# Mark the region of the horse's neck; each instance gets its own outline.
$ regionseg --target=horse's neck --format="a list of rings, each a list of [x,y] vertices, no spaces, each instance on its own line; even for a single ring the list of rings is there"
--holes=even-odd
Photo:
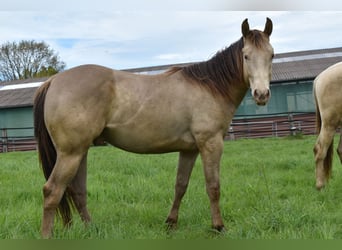
[[[230,90],[232,93],[230,100],[234,105],[237,109],[239,105],[240,105],[248,90],[248,88],[244,82],[239,82],[241,83],[238,83],[230,85]]]
[[[221,96],[236,107],[238,107],[249,88],[245,82],[243,65],[241,61],[242,56],[240,47],[242,46],[240,42],[232,45],[224,50],[219,52],[213,57],[207,61],[202,62],[183,68],[182,72],[188,77],[196,80],[199,84],[204,86],[212,92],[214,96]]]

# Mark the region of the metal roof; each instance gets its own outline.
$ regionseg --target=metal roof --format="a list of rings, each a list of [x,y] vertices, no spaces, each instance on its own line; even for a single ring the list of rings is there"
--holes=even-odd
[[[0,91],[0,109],[8,108],[32,106],[33,102],[33,97],[37,87],[32,87],[34,88],[25,88],[13,90],[6,90]]]
[[[309,80],[313,79],[321,72],[325,69],[334,64],[342,61],[342,47],[337,48],[305,51],[286,53],[276,55],[273,61],[272,83],[281,82],[295,81],[300,80]]]
[[[33,102],[33,98],[36,90],[47,78],[39,78],[35,79],[18,80],[7,82],[0,82],[0,109],[9,108],[21,107],[25,107],[32,106]]]
[[[304,80],[312,80],[321,72],[328,67],[338,62],[342,62],[342,47],[336,48],[295,52],[276,54],[273,63],[272,79],[271,84],[275,84],[285,82]],[[41,78],[39,79],[34,79],[20,80],[8,82],[0,82],[0,109],[19,107],[32,106],[33,102],[33,96],[39,84],[48,78]],[[184,64],[158,66],[150,67],[127,69],[125,71],[144,74],[154,74],[162,72],[173,66],[185,66],[193,63],[182,63]],[[10,87],[9,85],[14,85]]]

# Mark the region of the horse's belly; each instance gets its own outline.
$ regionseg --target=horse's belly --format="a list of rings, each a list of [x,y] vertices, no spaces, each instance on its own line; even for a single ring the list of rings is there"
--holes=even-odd
[[[183,133],[168,131],[142,130],[138,130],[122,128],[108,129],[108,128],[104,131],[103,135],[106,141],[112,145],[127,151],[138,153],[163,153],[179,151],[190,150],[195,150],[196,148],[195,140],[194,139],[190,132],[183,132]]]

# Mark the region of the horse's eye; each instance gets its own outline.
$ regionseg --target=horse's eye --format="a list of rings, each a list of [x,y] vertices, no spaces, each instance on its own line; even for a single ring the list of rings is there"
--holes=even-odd
[[[245,60],[248,60],[249,58],[246,54],[244,57]]]
[[[274,54],[272,54],[271,56],[272,60],[274,58]]]

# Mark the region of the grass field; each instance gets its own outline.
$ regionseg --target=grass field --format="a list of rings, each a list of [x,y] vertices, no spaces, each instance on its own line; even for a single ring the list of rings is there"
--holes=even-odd
[[[342,238],[342,185],[341,166],[335,153],[334,157],[333,178],[326,189],[319,192],[314,188],[315,179],[313,154],[312,150],[316,136],[306,136],[302,138],[276,138],[239,140],[226,142],[221,167],[221,208],[227,229],[226,233],[218,234],[210,230],[210,220],[209,203],[206,193],[201,161],[198,160],[193,172],[188,190],[183,200],[180,212],[178,230],[168,233],[165,229],[164,221],[168,214],[173,198],[177,158],[177,153],[158,155],[139,155],[125,152],[112,147],[101,147],[91,148],[88,159],[88,205],[94,222],[86,228],[75,213],[74,225],[68,230],[63,229],[61,221],[56,220],[53,238],[72,239],[214,239],[327,239]],[[40,237],[40,227],[42,208],[42,186],[44,182],[43,174],[39,168],[36,152],[18,152],[14,153],[0,154],[0,239],[34,239]]]

